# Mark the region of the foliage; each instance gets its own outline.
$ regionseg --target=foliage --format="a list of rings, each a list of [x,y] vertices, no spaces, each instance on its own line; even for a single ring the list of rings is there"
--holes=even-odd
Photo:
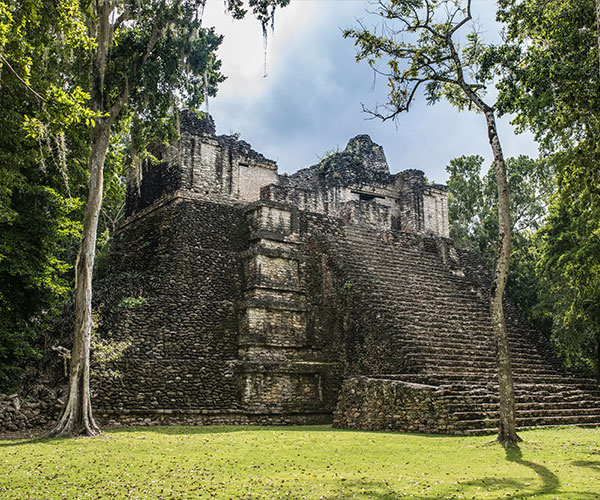
[[[532,326],[549,334],[550,330],[546,297],[547,284],[537,267],[540,258],[542,239],[538,232],[544,223],[549,201],[554,188],[552,171],[549,162],[543,159],[534,160],[522,155],[516,158],[509,158],[506,162],[508,182],[511,194],[510,205],[513,230],[511,264],[507,286],[507,293],[517,306],[523,316]],[[497,253],[494,246],[498,233],[498,219],[496,211],[496,194],[495,169],[491,167],[482,179],[480,174],[484,159],[479,156],[464,156],[452,160],[446,168],[448,174],[450,235],[459,247],[474,251],[484,259],[492,269]]]
[[[141,297],[126,297],[119,302],[119,307],[127,308],[130,309],[135,308],[144,303],[146,299],[144,297],[140,296]]]
[[[119,378],[123,375],[119,371],[115,369],[113,363],[121,358],[125,352],[133,343],[128,340],[117,341],[109,336],[102,337],[97,334],[102,322],[101,317],[101,307],[93,311],[93,316],[92,333],[90,342],[91,360],[91,373],[95,376],[101,377],[105,379],[114,379]]]
[[[327,150],[320,154],[316,154],[316,156],[320,163],[324,161],[329,159],[340,152],[339,144],[334,148],[327,149]]]
[[[498,233],[496,208],[495,169],[491,166],[482,179],[480,175],[484,159],[480,156],[464,156],[451,160],[446,169],[449,174],[448,186],[449,190],[449,217],[451,224],[451,236],[461,247],[471,249],[479,253],[491,266],[495,252],[491,249]],[[535,160],[523,155],[516,158],[506,159],[508,184],[511,192],[510,207],[512,229],[517,233],[534,233],[539,230],[544,222],[550,197],[554,190],[552,170],[548,161],[543,159]]]
[[[558,195],[553,201],[548,222],[544,228],[541,263],[541,268],[550,287],[549,295],[553,314],[553,338],[567,368],[574,370],[600,373],[600,206],[596,203],[567,203]]]
[[[530,129],[540,142],[556,173],[557,195],[552,201],[551,214],[544,229],[540,268],[551,292],[548,301],[552,308],[554,339],[569,368],[596,367],[600,377],[600,329],[598,284],[600,280],[598,249],[598,223],[600,212],[600,141],[600,102],[597,97],[600,93],[598,37],[595,0],[551,0],[542,3],[536,0],[501,0],[498,19],[506,24],[506,44],[490,52],[490,58],[502,63],[503,68],[499,100],[502,111],[516,113],[515,123],[522,129]]]
[[[450,228],[450,236],[459,247],[472,250],[484,257],[490,268],[494,257],[490,253],[490,248],[495,240],[490,238],[492,230],[484,224],[490,224],[492,206],[490,200],[486,198],[487,189],[480,175],[484,159],[480,156],[464,156],[451,160],[446,170],[449,174],[447,185],[449,190],[448,201],[448,213]],[[495,231],[497,233],[497,223],[492,221]]]
[[[86,120],[90,120],[95,115],[84,105],[88,97],[79,87],[61,84],[61,74],[70,64],[71,52],[79,47],[89,49],[93,43],[82,30],[77,3],[72,0],[61,0],[56,2],[26,2],[0,1],[0,130],[0,275],[0,391],[13,390],[19,385],[25,362],[38,354],[36,347],[38,337],[48,326],[69,290],[70,249],[74,248],[79,237],[81,212],[80,185],[85,176],[81,163],[70,154],[69,147],[76,135],[84,130]],[[74,134],[67,134],[67,126]]]
[[[364,28],[344,30],[344,36],[353,38],[358,49],[356,61],[366,60],[375,71],[387,77],[390,90],[388,102],[371,113],[383,119],[395,118],[401,113],[408,110],[421,90],[428,104],[433,104],[444,98],[460,110],[475,108],[480,111],[487,84],[491,83],[492,75],[480,70],[482,57],[486,48],[478,32],[471,24],[470,2],[457,2],[445,0],[389,0],[377,3],[379,16],[393,23],[384,25],[377,31]],[[385,69],[378,64],[381,58],[387,59]],[[462,40],[458,39],[463,28],[467,31]]]
[[[82,444],[79,439],[47,440],[0,440],[0,490],[5,500],[28,498],[69,499],[97,498],[248,499],[374,499],[497,499],[502,498],[552,500],[591,499],[597,496],[596,457],[600,435],[599,429],[565,428],[524,431],[525,443],[518,448],[506,450],[490,445],[490,436],[462,437],[338,430],[323,426],[301,427],[149,427],[106,431],[110,439],[91,439]]]
[[[147,151],[177,136],[177,109],[185,106],[197,111],[206,95],[215,95],[217,86],[223,79],[215,52],[222,39],[212,29],[201,29],[201,10],[206,0],[167,1],[149,0],[52,0],[0,0],[0,126],[3,132],[0,141],[0,391],[18,387],[22,365],[36,353],[36,340],[50,323],[56,324],[55,311],[68,306],[67,296],[72,284],[72,266],[75,262],[89,175],[87,162],[93,142],[90,138],[118,102],[123,106],[112,127],[111,144],[104,163],[104,204],[100,213],[98,248],[103,255],[107,252],[106,244],[124,212],[125,168],[136,163],[134,158],[143,158]],[[263,24],[273,17],[275,7],[288,5],[289,0],[249,0],[248,6]],[[229,7],[234,17],[242,17],[246,11],[243,0],[231,0]],[[107,47],[99,43],[108,37],[110,41]]]
[[[495,52],[494,56],[504,64],[503,78],[499,86],[501,92],[499,100],[502,110],[518,113],[514,122],[522,129],[529,128],[548,151],[553,152],[560,148],[569,147],[588,137],[591,132],[598,130],[600,105],[597,96],[600,89],[595,7],[595,0],[549,0],[543,3],[536,0],[500,0],[499,5],[498,19],[506,24],[507,43]]]

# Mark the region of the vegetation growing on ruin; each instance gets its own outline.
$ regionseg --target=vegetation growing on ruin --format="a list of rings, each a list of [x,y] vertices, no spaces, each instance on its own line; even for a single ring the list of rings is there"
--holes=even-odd
[[[25,441],[9,440],[0,441],[0,496],[5,499],[41,498],[56,499],[146,498],[151,499],[320,499],[459,499],[591,499],[600,498],[597,488],[600,462],[599,429],[564,428],[523,432],[525,443],[519,448],[504,449],[493,444],[490,436],[456,437],[347,431],[334,430],[328,427],[281,428],[267,427],[158,427],[109,431],[106,438]]]

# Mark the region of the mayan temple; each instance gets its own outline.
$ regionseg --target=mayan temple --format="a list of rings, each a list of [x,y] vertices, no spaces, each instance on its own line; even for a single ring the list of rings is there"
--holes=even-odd
[[[105,310],[104,326],[113,339],[130,343],[115,367],[120,377],[95,377],[93,401],[97,417],[104,423],[275,424],[331,423],[348,428],[465,434],[495,431],[497,414],[495,351],[488,304],[489,272],[476,255],[457,249],[449,238],[446,186],[428,183],[419,169],[391,174],[382,148],[363,135],[351,139],[345,149],[291,175],[278,175],[277,165],[232,136],[217,136],[211,118],[200,120],[186,113],[181,120],[181,140],[157,154],[161,162],[145,163],[128,185],[127,218],[116,234],[104,282],[116,283],[112,310]],[[600,425],[600,389],[596,381],[564,375],[545,338],[523,325],[513,306],[505,304],[516,385],[518,426]]]

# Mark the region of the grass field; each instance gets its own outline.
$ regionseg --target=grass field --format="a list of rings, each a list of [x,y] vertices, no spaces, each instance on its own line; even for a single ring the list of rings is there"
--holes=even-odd
[[[0,440],[0,499],[107,499],[275,499],[459,499],[600,499],[600,429],[564,428],[528,431],[521,434],[524,440],[519,449],[505,450],[488,436],[458,437],[336,430],[329,427],[158,427],[108,430],[104,438],[44,440]]]

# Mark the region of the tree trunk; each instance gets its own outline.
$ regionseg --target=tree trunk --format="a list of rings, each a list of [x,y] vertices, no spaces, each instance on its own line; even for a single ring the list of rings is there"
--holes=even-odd
[[[490,291],[490,309],[496,346],[499,390],[500,399],[499,408],[499,428],[497,440],[505,445],[512,444],[521,441],[516,432],[514,384],[512,376],[511,359],[507,328],[503,310],[503,296],[508,276],[511,247],[511,235],[509,195],[505,164],[502,149],[498,137],[494,112],[493,108],[485,107],[484,112],[487,124],[489,141],[493,151],[498,195],[499,246],[497,262]]]
[[[600,67],[600,0],[596,0],[595,5],[596,3],[596,11],[597,31],[597,35],[596,33],[597,39],[598,49],[599,69]]]
[[[82,239],[76,265],[75,276],[74,306],[75,310],[74,338],[71,359],[68,400],[60,420],[50,433],[51,436],[77,435],[95,436],[99,434],[100,430],[93,419],[89,386],[90,370],[90,346],[92,319],[92,275],[94,263],[98,220],[102,200],[103,182],[103,167],[109,143],[111,123],[111,118],[98,118],[91,132],[91,150],[88,164],[90,175],[88,183],[88,197],[85,210]]]

